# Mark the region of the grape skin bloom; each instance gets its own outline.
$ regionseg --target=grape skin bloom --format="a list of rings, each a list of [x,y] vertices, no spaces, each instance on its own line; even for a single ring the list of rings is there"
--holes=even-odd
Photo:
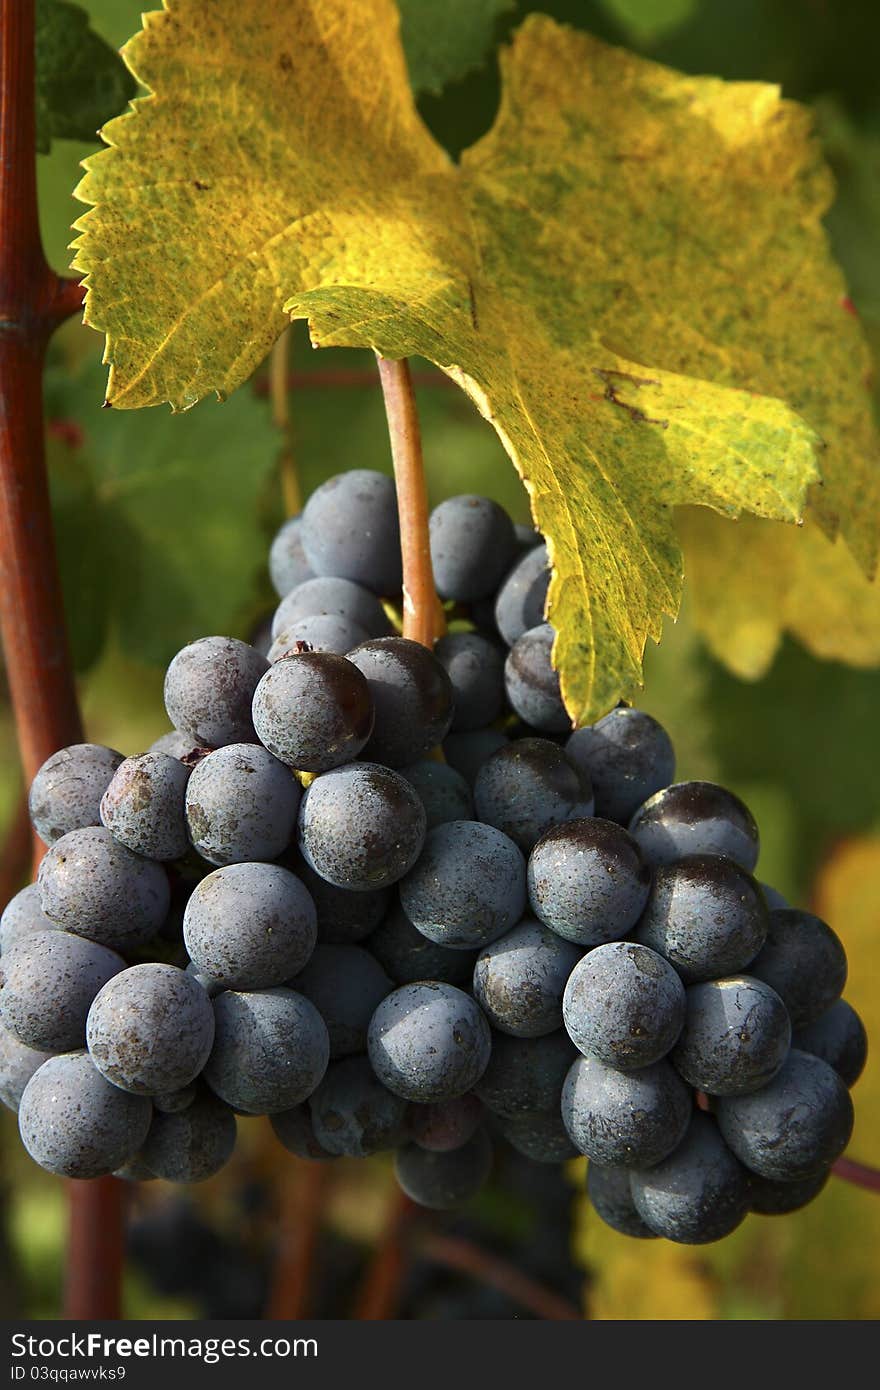
[[[406,1100],[427,1103],[451,1100],[473,1089],[488,1066],[491,1049],[491,1037],[488,1023],[474,1000],[460,989],[438,982],[420,982],[396,988],[377,1008],[368,1030],[368,1054],[373,1070],[386,1087]]]
[[[497,939],[522,917],[525,906],[525,860],[516,845],[502,832],[477,822],[459,821],[441,825],[429,833],[420,859],[401,884],[399,900],[408,918],[425,937],[439,945],[466,949],[481,947]]]

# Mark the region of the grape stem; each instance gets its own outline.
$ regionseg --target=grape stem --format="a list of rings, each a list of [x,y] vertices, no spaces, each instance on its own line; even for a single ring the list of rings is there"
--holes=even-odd
[[[403,636],[431,648],[443,629],[442,612],[434,585],[429,539],[428,502],[418,416],[410,368],[406,359],[394,360],[377,355],[378,370],[382,388],[391,447],[397,493],[403,570]]]
[[[288,366],[292,327],[288,327],[275,342],[270,355],[269,366],[269,391],[273,423],[280,435],[279,469],[285,513],[288,518],[298,515],[302,509],[302,489],[294,451],[289,399],[290,377]]]
[[[843,1156],[832,1165],[832,1173],[838,1178],[873,1192],[880,1192],[880,1170]]]
[[[36,188],[34,93],[35,0],[0,0],[0,527],[0,631],[24,777],[29,782],[42,762],[59,747],[82,740],[82,730],[67,638],[54,541],[44,450],[42,371],[46,345],[54,329],[83,305],[80,284],[57,276],[47,265],[40,240]],[[122,1184],[110,1178],[93,1182],[69,1184],[70,1218],[66,1288],[66,1316],[81,1320],[119,1317],[122,1256]]]

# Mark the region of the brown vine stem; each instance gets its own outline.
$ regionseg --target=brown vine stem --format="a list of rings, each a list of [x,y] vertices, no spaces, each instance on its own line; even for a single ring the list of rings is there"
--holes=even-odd
[[[26,880],[30,863],[32,836],[26,796],[21,793],[0,854],[0,906],[5,905],[14,894],[20,889]]]
[[[312,1316],[313,1271],[316,1252],[331,1185],[330,1164],[320,1161],[301,1160],[296,1163],[298,1182],[285,1184],[279,1221],[279,1249],[266,1314],[266,1318],[274,1320],[298,1320]]]
[[[428,522],[428,502],[418,417],[410,369],[407,361],[389,359],[376,354],[390,438],[400,520],[403,573],[403,636],[431,648],[445,628],[443,613],[435,590],[431,561]]]
[[[418,1208],[404,1193],[396,1188],[390,1198],[383,1225],[382,1235],[366,1271],[356,1303],[355,1318],[359,1320],[387,1320],[393,1318],[398,1305],[405,1266],[404,1235]]]
[[[880,1192],[880,1170],[848,1158],[844,1157],[837,1160],[832,1167],[832,1173],[840,1179],[873,1192]]]
[[[83,303],[79,284],[57,277],[46,263],[40,241],[36,189],[34,99],[34,0],[0,0],[0,628],[24,778],[28,782],[46,757],[61,746],[81,740],[82,731],[68,647],[56,558],[43,446],[42,370],[45,348],[52,331]],[[122,1184],[107,1178],[94,1183],[70,1183],[70,1225],[66,1302],[67,1315],[77,1318],[118,1317],[122,1250]]]
[[[290,326],[277,339],[271,351],[269,363],[269,392],[271,403],[273,423],[280,433],[279,469],[285,513],[289,518],[301,513],[303,503],[301,483],[294,453],[289,396],[290,388],[289,355],[292,332]]]
[[[417,1243],[418,1252],[430,1261],[470,1276],[497,1289],[523,1308],[544,1320],[582,1320],[582,1313],[567,1300],[521,1272],[515,1266],[468,1240],[429,1231],[420,1237]]]

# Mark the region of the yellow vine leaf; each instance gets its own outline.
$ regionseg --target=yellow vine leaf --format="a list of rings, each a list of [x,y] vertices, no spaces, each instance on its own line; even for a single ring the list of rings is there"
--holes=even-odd
[[[529,491],[535,522],[548,537],[554,573],[548,601],[564,698],[576,723],[595,717],[639,684],[645,643],[679,607],[683,563],[672,511],[685,503],[790,522],[800,520],[821,434],[825,494],[813,507],[830,535],[839,524],[866,568],[874,561],[876,515],[860,521],[872,498],[870,439],[862,411],[864,348],[857,322],[841,310],[842,284],[820,227],[831,189],[804,111],[769,86],[685,77],[536,15],[526,20],[502,60],[503,93],[494,128],[454,165],[420,122],[408,83],[393,0],[279,0],[269,6],[171,0],[125,48],[125,60],[150,93],[103,130],[109,148],[88,160],[78,196],[94,207],[80,219],[75,267],[87,276],[86,320],[107,335],[108,401],[117,408],[169,403],[182,410],[213,391],[224,397],[251,374],[289,318],[307,318],[315,346],[369,346],[388,356],[424,355],[457,381],[496,430]],[[845,459],[831,448],[848,431]]]
[[[869,669],[880,664],[880,584],[869,581],[841,537],[831,541],[814,521],[809,521],[801,528],[780,528],[748,516],[731,523],[704,509],[687,509],[678,514],[677,525],[685,551],[692,620],[714,655],[742,679],[755,680],[764,675],[775,656],[783,632],[789,632],[818,657]]]

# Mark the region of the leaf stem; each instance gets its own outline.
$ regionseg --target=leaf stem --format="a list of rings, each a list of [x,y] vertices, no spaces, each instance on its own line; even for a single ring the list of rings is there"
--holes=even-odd
[[[289,517],[297,516],[301,512],[303,503],[301,483],[294,453],[289,398],[290,383],[289,356],[292,328],[288,327],[276,341],[270,353],[269,366],[269,390],[273,423],[280,433],[279,468],[285,513]]]
[[[288,372],[286,382],[288,390],[330,390],[354,388],[372,388],[375,383],[375,373],[371,367],[320,367],[308,370],[293,370]],[[455,382],[438,369],[425,368],[411,371],[412,382],[419,387],[458,389]],[[264,398],[271,394],[271,386],[268,376],[262,375],[255,379],[254,389],[256,396]]]
[[[434,585],[430,549],[428,519],[429,512],[418,416],[409,364],[406,359],[394,360],[377,355],[377,363],[383,394],[392,454],[399,512],[403,569],[403,636],[433,649],[435,639],[443,632],[443,616]]]
[[[45,260],[39,234],[36,187],[34,99],[34,0],[0,0],[0,630],[24,776],[27,782],[50,753],[83,737],[69,652],[56,557],[44,452],[42,373],[45,346],[53,330],[82,303],[81,287],[52,273]],[[70,1183],[70,1228],[66,1289],[66,1314],[77,1319],[119,1317],[123,1211],[122,1184],[110,1178],[90,1183]]]

